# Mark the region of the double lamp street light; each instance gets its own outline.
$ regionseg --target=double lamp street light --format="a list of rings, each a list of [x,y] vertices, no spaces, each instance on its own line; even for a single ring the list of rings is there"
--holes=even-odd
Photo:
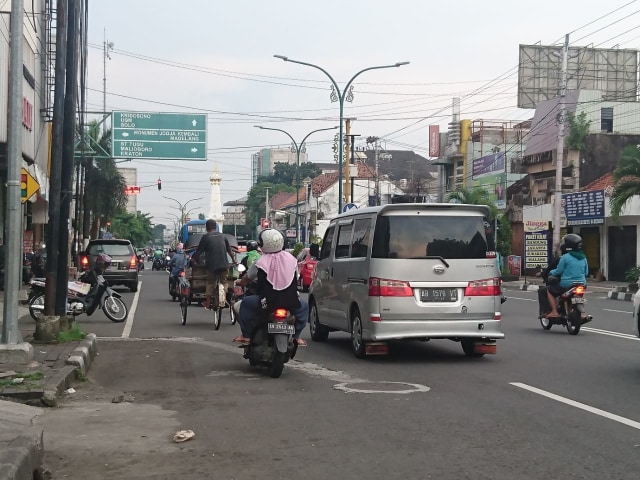
[[[376,66],[365,68],[357,72],[346,84],[342,92],[333,77],[324,69],[317,65],[301,61],[294,60],[282,55],[274,55],[274,57],[284,61],[309,66],[317,69],[323,72],[330,80],[333,86],[330,98],[332,102],[339,101],[339,151],[338,174],[338,214],[342,213],[342,204],[343,200],[342,196],[343,154],[343,131],[344,103],[345,99],[351,103],[353,100],[353,94],[350,87],[354,80],[361,74],[370,70],[382,69],[399,67],[404,65],[408,65],[410,62],[406,61],[388,65]]]
[[[180,237],[185,221],[185,217],[187,213],[186,209],[189,203],[200,200],[204,197],[193,198],[189,200],[183,204],[176,199],[168,196],[163,196],[163,198],[174,201],[179,205],[180,213],[180,222],[179,226],[180,228],[178,237],[181,241]]]
[[[270,130],[282,132],[290,138],[296,153],[296,214],[295,218],[296,234],[296,243],[300,241],[299,222],[299,200],[300,178],[300,153],[303,151],[305,142],[310,135],[317,132],[335,129],[339,127],[331,127],[314,130],[308,133],[298,145],[294,139],[287,131],[281,129],[266,127],[256,125],[253,127],[265,130]]]

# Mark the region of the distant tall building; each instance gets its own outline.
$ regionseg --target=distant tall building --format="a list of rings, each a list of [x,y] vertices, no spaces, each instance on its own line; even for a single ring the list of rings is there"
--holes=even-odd
[[[292,152],[290,148],[280,148],[276,149],[262,149],[258,152],[252,155],[251,184],[252,186],[256,184],[258,176],[267,176],[273,174],[275,163],[281,163],[296,164],[296,151]],[[307,153],[300,152],[300,164],[309,162]]]
[[[209,178],[211,186],[210,201],[209,208],[208,219],[214,219],[218,225],[220,233],[222,231],[224,220],[224,216],[222,212],[222,207],[220,186],[222,179],[218,172],[217,161],[214,165],[214,172]]]
[[[121,174],[125,180],[127,186],[137,186],[137,168],[118,168],[118,170]],[[128,213],[135,214],[137,211],[137,201],[138,195],[134,194],[132,195],[127,195],[127,202],[126,209]]]

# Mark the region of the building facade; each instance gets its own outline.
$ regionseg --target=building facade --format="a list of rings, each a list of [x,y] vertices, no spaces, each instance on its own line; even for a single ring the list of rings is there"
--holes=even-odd
[[[274,172],[274,167],[276,163],[285,163],[295,165],[297,161],[297,156],[296,151],[289,148],[279,148],[275,149],[262,149],[258,152],[252,155],[251,164],[251,186],[256,185],[258,177],[272,175]],[[300,152],[300,164],[308,162],[308,155],[304,152]]]

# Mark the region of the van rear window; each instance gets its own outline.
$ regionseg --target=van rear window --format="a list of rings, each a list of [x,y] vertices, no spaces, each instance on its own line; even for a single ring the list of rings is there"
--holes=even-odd
[[[382,216],[377,219],[372,250],[372,257],[379,258],[418,259],[436,256],[448,259],[467,259],[486,258],[488,251],[494,251],[492,237],[487,235],[490,225],[488,221],[478,216],[435,216],[431,215],[419,216],[415,215],[407,216]]]

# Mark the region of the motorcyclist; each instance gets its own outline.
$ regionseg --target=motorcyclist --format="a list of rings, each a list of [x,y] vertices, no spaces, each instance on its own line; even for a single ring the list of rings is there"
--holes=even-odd
[[[549,285],[548,276],[549,278],[549,272],[557,267],[562,254],[563,255],[567,252],[565,244],[561,242],[560,249],[561,254],[554,257],[545,269],[535,274],[543,279],[544,285],[539,287],[538,294],[540,312],[546,316],[552,308],[549,302],[547,293]]]
[[[179,275],[185,268],[189,259],[183,249],[183,243],[177,243],[176,250],[171,260],[167,263],[170,270],[170,275],[169,280],[170,282],[170,286],[174,286],[177,280]]]
[[[96,258],[93,270],[88,270],[84,272],[80,275],[79,280],[84,283],[88,283],[94,286],[97,281],[97,275],[102,275],[106,269],[111,265],[112,259],[110,256],[104,253],[100,253]]]
[[[547,318],[551,317],[555,318],[559,317],[555,298],[571,288],[574,284],[578,283],[586,286],[586,277],[589,271],[587,259],[583,251],[583,247],[582,238],[576,234],[568,234],[563,237],[562,244],[565,244],[566,253],[561,256],[557,267],[549,271],[549,278],[554,277],[559,277],[560,279],[556,285],[549,285],[547,295],[552,310],[547,314]]]
[[[241,303],[239,319],[242,335],[232,341],[244,344],[250,343],[250,336],[253,326],[253,320],[260,315],[261,309],[267,310],[271,308],[280,307],[288,309],[296,318],[294,339],[299,346],[306,346],[306,341],[300,338],[308,320],[308,303],[303,299],[299,298],[297,287],[297,259],[289,253],[282,250],[284,245],[284,238],[281,233],[274,229],[265,229],[260,234],[257,242],[263,254],[251,267],[243,277],[234,283],[243,286],[255,281],[258,294],[246,296]]]

